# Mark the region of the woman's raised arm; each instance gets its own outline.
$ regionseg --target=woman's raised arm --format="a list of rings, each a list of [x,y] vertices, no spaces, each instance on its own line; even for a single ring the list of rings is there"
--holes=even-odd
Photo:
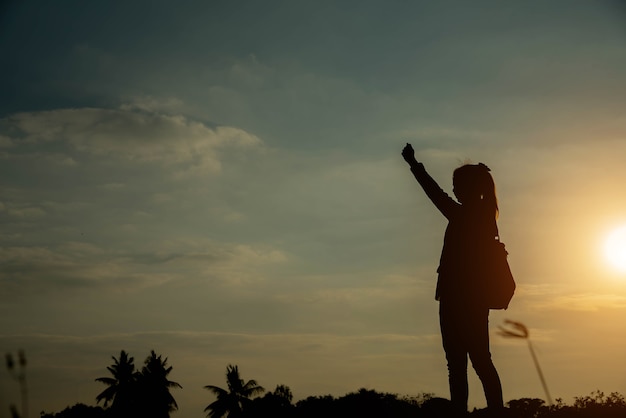
[[[409,165],[414,176],[432,202],[445,217],[450,219],[459,208],[460,204],[458,203],[442,190],[436,182],[426,171],[423,164],[416,160],[414,151],[411,145],[408,142],[401,152],[404,159]]]

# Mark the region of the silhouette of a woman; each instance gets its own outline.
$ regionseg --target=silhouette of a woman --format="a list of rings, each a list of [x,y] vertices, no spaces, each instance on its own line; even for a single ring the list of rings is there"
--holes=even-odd
[[[402,155],[426,194],[448,221],[438,271],[436,298],[440,303],[439,310],[441,335],[447,361],[452,407],[461,414],[467,412],[468,400],[467,362],[468,355],[483,386],[489,410],[494,412],[503,409],[502,389],[497,371],[492,361],[489,346],[488,319],[489,309],[483,299],[485,289],[481,282],[479,260],[489,241],[496,239],[498,232],[496,223],[498,208],[494,182],[488,167],[483,164],[466,164],[456,169],[453,174],[453,192],[458,202],[446,194],[426,171],[422,163],[416,160],[412,146],[408,143],[402,151]]]

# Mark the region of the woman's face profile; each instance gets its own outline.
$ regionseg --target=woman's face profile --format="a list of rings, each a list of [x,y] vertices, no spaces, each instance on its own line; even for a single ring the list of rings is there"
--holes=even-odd
[[[459,176],[453,176],[453,192],[459,202],[463,204],[475,199],[471,198],[476,195],[472,190],[471,184],[466,180]]]

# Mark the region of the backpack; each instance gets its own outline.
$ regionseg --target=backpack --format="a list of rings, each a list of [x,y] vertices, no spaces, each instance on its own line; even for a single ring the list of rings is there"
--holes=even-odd
[[[484,292],[483,297],[489,309],[499,310],[500,309],[507,309],[510,302],[513,296],[516,286],[507,258],[508,254],[505,247],[504,243],[500,242],[499,238],[494,240],[485,249],[486,251],[481,273],[484,281]]]

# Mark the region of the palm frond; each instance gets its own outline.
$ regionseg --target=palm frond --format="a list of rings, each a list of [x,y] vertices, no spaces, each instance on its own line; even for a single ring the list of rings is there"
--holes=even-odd
[[[208,386],[204,386],[204,388],[210,391],[216,395],[217,395],[218,398],[227,396],[229,392],[224,389],[216,386],[210,385],[206,385]]]
[[[251,396],[257,394],[262,393],[266,390],[261,386],[259,386],[255,380],[250,380],[243,386],[242,390],[242,394],[246,395],[247,396]]]
[[[209,412],[206,417],[215,418],[219,418],[223,417],[228,414],[229,409],[226,403],[218,400],[212,403],[205,408],[203,412]]]
[[[181,388],[182,390],[182,384],[181,386],[178,382],[168,381],[167,380],[166,385],[169,388]]]
[[[109,385],[115,385],[117,381],[116,379],[108,377],[99,377],[101,378],[96,378],[95,381],[103,383]]]
[[[98,404],[101,400],[104,400],[104,406],[106,407],[109,401],[111,401],[114,399],[117,389],[116,387],[112,386],[111,386],[102,391],[96,398]]]

